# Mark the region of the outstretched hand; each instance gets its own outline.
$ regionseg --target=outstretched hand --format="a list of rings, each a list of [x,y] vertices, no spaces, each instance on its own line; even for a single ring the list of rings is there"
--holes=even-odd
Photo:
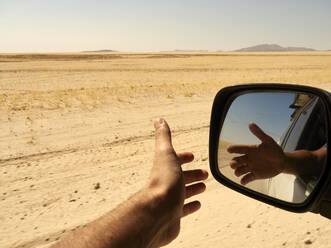
[[[192,153],[188,152],[180,153],[176,153],[172,145],[170,128],[165,120],[161,119],[154,122],[155,132],[155,151],[154,162],[150,177],[148,184],[149,192],[155,193],[163,206],[159,209],[165,211],[166,220],[165,225],[158,234],[156,243],[160,246],[166,245],[178,236],[180,228],[180,219],[196,211],[200,208],[200,201],[194,201],[184,204],[184,200],[201,193],[205,190],[205,184],[197,181],[205,180],[208,176],[207,171],[199,169],[182,171],[181,165],[193,161],[194,157]],[[162,212],[159,216],[163,216]]]
[[[260,144],[252,145],[232,145],[227,148],[228,153],[232,153],[243,154],[240,156],[233,157],[230,163],[231,168],[234,169],[234,172],[237,177],[244,175],[241,180],[241,184],[245,185],[250,182],[260,179],[265,179],[273,177],[283,172],[285,163],[285,155],[282,149],[276,142],[254,123],[250,123],[249,126],[250,131],[262,142]]]
[[[65,248],[80,248],[129,247],[149,247],[154,248],[166,245],[178,236],[180,229],[180,219],[185,216],[197,211],[200,207],[200,201],[194,201],[184,204],[184,200],[201,193],[205,190],[205,184],[200,182],[208,177],[207,171],[198,169],[192,170],[182,171],[181,165],[193,161],[193,153],[187,152],[177,154],[174,149],[171,142],[171,135],[169,127],[165,120],[160,119],[154,122],[155,130],[155,152],[154,161],[150,176],[145,187],[119,206],[66,238],[57,243],[52,247]]]

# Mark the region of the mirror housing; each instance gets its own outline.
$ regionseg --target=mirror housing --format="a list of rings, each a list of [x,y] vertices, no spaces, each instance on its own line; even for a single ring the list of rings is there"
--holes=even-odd
[[[264,92],[298,92],[316,96],[320,99],[324,107],[326,126],[326,140],[329,142],[331,133],[330,127],[331,113],[331,98],[329,93],[323,90],[311,87],[305,86],[282,84],[246,84],[227,87],[220,90],[215,97],[212,109],[210,125],[209,144],[209,158],[211,171],[215,179],[220,183],[238,192],[255,199],[285,210],[296,212],[303,212],[310,211],[315,213],[319,213],[327,218],[331,218],[331,171],[329,163],[331,153],[330,149],[327,149],[326,159],[326,163],[320,176],[319,180],[314,189],[303,202],[289,202],[266,195],[236,183],[225,176],[219,171],[218,150],[220,136],[225,119],[231,104],[235,97],[245,93]]]

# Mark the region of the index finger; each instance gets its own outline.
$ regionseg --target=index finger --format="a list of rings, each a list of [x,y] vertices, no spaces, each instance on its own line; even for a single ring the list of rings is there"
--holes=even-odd
[[[228,152],[230,153],[247,154],[255,150],[253,149],[256,149],[256,146],[252,145],[230,145],[227,149]]]
[[[192,170],[188,170],[183,172],[184,182],[185,184],[189,184],[195,182],[204,180],[208,178],[208,172],[204,170],[200,169],[196,169]]]
[[[178,153],[177,156],[179,161],[181,165],[187,163],[192,162],[194,159],[194,155],[190,152],[186,152],[182,153]]]

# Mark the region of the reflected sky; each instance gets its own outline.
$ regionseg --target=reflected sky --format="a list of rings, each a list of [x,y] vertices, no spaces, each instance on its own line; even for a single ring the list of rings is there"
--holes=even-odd
[[[230,107],[223,125],[220,139],[235,144],[256,144],[261,142],[248,130],[248,124],[253,121],[277,142],[278,142],[282,134],[288,126],[290,122],[290,117],[294,110],[294,109],[288,107],[293,103],[295,97],[295,93],[278,92],[280,93],[272,92],[263,92],[259,93],[249,93],[239,96],[235,99]]]

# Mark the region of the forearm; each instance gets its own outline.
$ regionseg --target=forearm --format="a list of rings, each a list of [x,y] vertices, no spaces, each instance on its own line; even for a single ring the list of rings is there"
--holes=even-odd
[[[205,185],[198,181],[205,180],[208,176],[208,172],[201,170],[194,170],[182,171],[181,165],[193,161],[194,155],[188,152],[177,154],[173,148],[171,141],[171,133],[168,125],[163,119],[159,119],[154,122],[155,132],[155,153],[153,165],[148,182],[144,188],[139,192],[112,211],[78,231],[59,242],[52,248],[104,248],[111,247],[113,248],[124,247],[128,248],[133,247],[156,248],[168,244],[178,236],[180,229],[180,218],[193,213],[200,208],[200,202],[194,201],[184,204],[185,199],[201,193],[205,190]]]
[[[324,162],[325,161],[318,156],[317,156],[315,152],[314,151],[302,150],[296,150],[298,151],[290,152],[286,152],[285,155],[285,160],[284,173],[291,174],[304,177],[305,176],[318,176],[322,168]]]
[[[63,240],[52,247],[55,248],[79,248],[103,248],[110,247],[114,248],[119,247],[152,247],[157,233],[162,227],[162,218],[157,218],[156,210],[159,204],[157,199],[144,189],[136,194],[128,200],[126,202],[107,214],[67,237]]]

